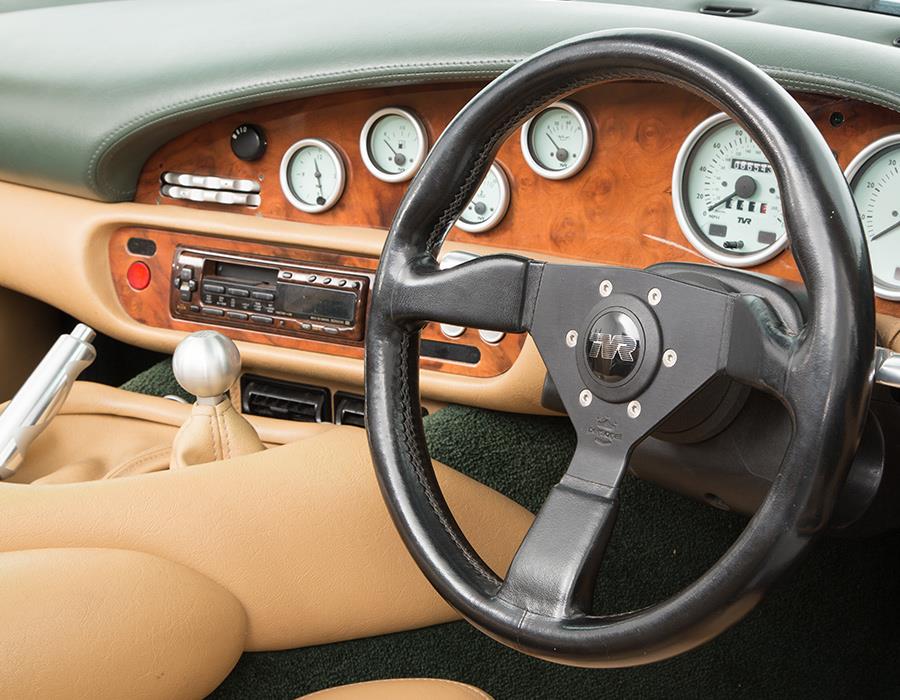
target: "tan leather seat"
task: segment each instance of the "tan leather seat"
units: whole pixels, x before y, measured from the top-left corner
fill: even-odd
[[[419,700],[427,698],[429,700],[491,700],[491,696],[476,687],[450,680],[438,679],[405,678],[401,679],[390,679],[352,684],[320,691],[302,697],[320,700]]]

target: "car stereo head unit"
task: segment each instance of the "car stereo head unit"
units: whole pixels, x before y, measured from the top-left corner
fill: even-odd
[[[171,310],[173,317],[287,335],[312,336],[324,340],[362,341],[368,288],[372,274],[362,270],[322,266],[318,264],[199,250],[178,247],[173,264]]]

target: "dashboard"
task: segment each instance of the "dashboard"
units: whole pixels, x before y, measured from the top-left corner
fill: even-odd
[[[338,302],[340,294],[361,307],[378,257],[342,254],[342,231],[357,228],[387,229],[411,178],[450,119],[482,86],[475,83],[425,85],[324,95],[241,112],[195,128],[165,144],[148,159],[141,173],[135,200],[140,203],[234,212],[249,216],[332,226],[333,251],[217,239],[188,231],[123,227],[109,239],[110,264],[119,300],[132,318],[149,326],[189,331],[208,325],[225,326],[238,339],[361,359],[364,315],[310,312],[310,304]],[[761,150],[730,119],[696,96],[676,87],[627,80],[585,90],[535,116],[502,147],[491,170],[447,238],[457,252],[443,264],[464,262],[466,246],[477,246],[479,252],[512,251],[544,258],[643,267],[670,260],[739,267],[790,280],[800,279],[787,243],[778,186]],[[891,110],[859,100],[796,93],[796,97],[819,128],[851,182],[869,238],[881,313],[900,317],[900,216],[893,203],[900,200],[900,116]],[[432,324],[423,332],[423,367],[451,374],[493,378],[511,368],[522,349],[524,337]],[[181,280],[184,248],[192,250],[195,280]],[[244,258],[245,268],[221,278],[222,265],[235,256]],[[303,308],[285,303],[287,295],[310,300]],[[349,299],[347,284],[359,284],[358,298]],[[152,245],[153,255],[140,251],[141,239]],[[305,274],[289,278],[294,265]]]
[[[896,290],[897,231],[894,226],[894,141],[900,130],[900,18],[815,4],[759,0],[749,16],[716,16],[694,0],[559,1],[517,0],[392,1],[392,11],[362,0],[312,4],[283,0],[261,0],[250,14],[240,0],[196,0],[179,7],[178,23],[151,2],[52,3],[33,12],[20,2],[1,12],[0,99],[0,276],[4,287],[37,298],[130,345],[170,354],[186,332],[217,326],[237,340],[249,372],[357,392],[363,380],[362,346],[368,290],[384,239],[413,171],[457,111],[490,80],[532,53],[579,34],[636,27],[681,32],[712,41],[754,63],[788,89],[807,111],[852,179],[872,247],[882,341],[888,345],[900,320]],[[444,244],[445,265],[462,261],[466,254],[519,253],[541,259],[645,267],[666,260],[735,266],[793,281],[800,277],[779,226],[779,201],[771,196],[765,164],[737,134],[697,129],[715,123],[715,108],[676,87],[621,81],[576,93],[559,110],[540,116],[501,147],[493,173]],[[532,338],[429,325],[424,332],[421,386],[424,399],[539,413],[545,372]],[[723,179],[707,178],[711,168],[726,168]]]

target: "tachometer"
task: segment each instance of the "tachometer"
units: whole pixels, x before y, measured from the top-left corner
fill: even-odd
[[[722,264],[738,267],[757,265],[779,254],[788,245],[777,181],[773,169],[760,149],[744,129],[724,114],[717,114],[698,125],[685,141],[678,154],[673,174],[672,193],[676,216],[685,236],[705,257]]]
[[[858,154],[848,166],[846,173],[860,215],[868,245],[874,280],[875,294],[887,299],[900,300],[900,134],[883,138],[871,144]]]

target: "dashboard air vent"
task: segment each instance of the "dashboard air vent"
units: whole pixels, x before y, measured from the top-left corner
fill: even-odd
[[[756,8],[732,6],[721,5],[705,5],[698,10],[703,14],[725,17],[746,17],[751,16],[757,13]]]
[[[168,171],[161,176],[160,193],[163,197],[199,202],[255,207],[260,205],[260,186],[258,182],[251,180],[196,175]]]

